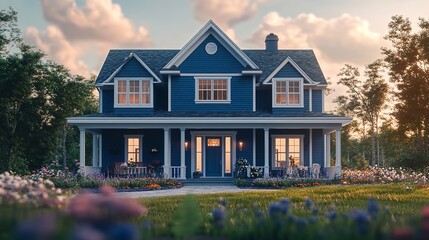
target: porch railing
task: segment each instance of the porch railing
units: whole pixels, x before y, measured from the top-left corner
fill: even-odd
[[[170,169],[171,173],[171,176],[169,176],[170,178],[177,179],[181,178],[181,167],[179,166],[172,166],[170,167],[171,171]]]

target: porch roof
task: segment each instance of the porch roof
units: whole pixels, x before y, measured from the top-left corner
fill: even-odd
[[[67,118],[68,123],[85,129],[94,129],[113,128],[117,129],[124,128],[132,129],[145,128],[209,128],[213,129],[218,128],[281,128],[285,129],[290,128],[339,129],[343,125],[350,123],[352,119],[347,117],[330,114],[310,112],[274,114],[266,112],[153,112],[155,113],[136,115],[137,114],[100,113]]]

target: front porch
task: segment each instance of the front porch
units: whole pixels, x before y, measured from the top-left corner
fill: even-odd
[[[264,177],[313,178],[324,176],[333,178],[341,173],[341,148],[340,129],[301,129],[297,128],[289,129],[274,128],[232,129],[212,129],[162,128],[164,129],[80,129],[80,161],[81,169],[85,174],[102,173],[110,177],[144,177],[159,176],[178,179],[191,179],[196,171],[201,173],[200,178],[234,178],[235,164],[238,159],[243,158],[248,159],[249,165],[246,169],[246,176],[250,177],[251,167],[258,168]],[[282,154],[281,146],[276,146],[277,139],[281,140],[285,136],[301,136],[301,149],[297,155],[298,164],[292,165],[288,161],[289,154]],[[132,151],[135,160],[140,160],[132,164],[125,150],[129,147],[124,143],[124,139],[137,136],[144,136],[138,144],[138,150]],[[92,151],[92,166],[85,166],[85,136],[87,132],[92,133],[93,146]],[[331,166],[330,139],[332,132],[340,140],[336,142],[335,166]],[[218,154],[217,166],[209,159],[208,154]],[[207,154],[207,148],[217,147],[208,144],[217,145],[221,149],[220,153],[212,150]],[[154,170],[154,160],[159,161],[158,169]],[[208,143],[209,139],[217,144]],[[116,149],[111,147],[116,145]]]

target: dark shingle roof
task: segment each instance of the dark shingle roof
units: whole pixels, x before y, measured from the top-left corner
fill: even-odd
[[[270,74],[288,57],[292,58],[293,61],[300,66],[305,73],[314,81],[326,84],[326,80],[315,56],[313,50],[281,50],[273,52],[262,50],[242,50],[262,71],[259,81],[263,81]],[[96,83],[100,83],[106,80],[117,68],[121,66],[129,55],[133,52],[147,64],[150,69],[162,79],[160,71],[180,50],[147,50],[125,49],[123,50],[110,50],[97,78]]]

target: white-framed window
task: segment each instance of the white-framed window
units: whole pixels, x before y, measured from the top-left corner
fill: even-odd
[[[303,98],[303,78],[274,78],[272,82],[273,102],[273,107],[304,107]]]
[[[230,87],[231,77],[195,77],[195,103],[230,103],[231,99],[230,97],[231,91]]]
[[[117,108],[123,107],[127,108],[140,107],[153,107],[153,85],[152,78],[115,78],[114,93],[114,106]]]
[[[294,166],[296,167],[304,165],[303,150],[303,135],[272,135],[273,149],[273,168],[288,168]]]
[[[141,135],[126,135],[124,136],[125,144],[124,142],[125,152],[125,158],[127,163],[133,163],[142,162],[142,150],[141,152],[142,146],[142,140],[143,136]]]

